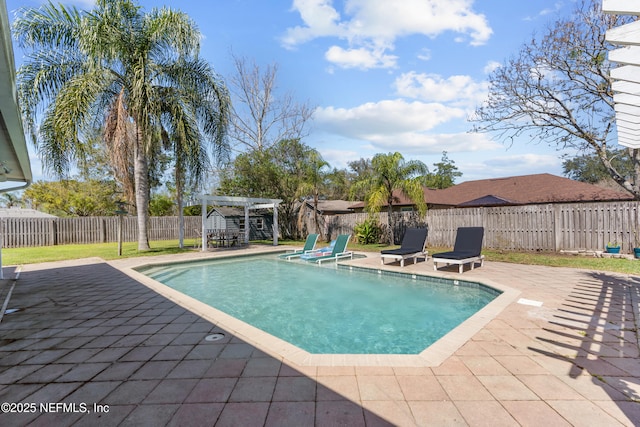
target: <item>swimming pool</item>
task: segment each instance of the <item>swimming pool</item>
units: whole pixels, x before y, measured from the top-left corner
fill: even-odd
[[[294,345],[312,354],[418,354],[497,297],[501,292],[477,283],[431,278],[426,276],[392,273],[380,273],[376,270],[324,267],[278,260],[272,255],[265,256],[243,257],[142,268],[137,270],[151,278]]]

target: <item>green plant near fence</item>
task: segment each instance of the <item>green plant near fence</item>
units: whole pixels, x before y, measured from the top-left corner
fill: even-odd
[[[383,231],[376,217],[370,217],[359,223],[354,226],[354,233],[357,239],[358,243],[363,244],[374,244],[379,243]]]

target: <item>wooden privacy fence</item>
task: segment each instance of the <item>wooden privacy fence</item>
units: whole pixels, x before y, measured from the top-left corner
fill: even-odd
[[[640,245],[640,202],[552,204],[519,206],[445,209],[430,209],[422,219],[414,212],[396,213],[396,224],[395,235],[400,238],[407,227],[429,225],[428,246],[452,247],[457,227],[465,226],[483,226],[485,230],[484,247],[496,249],[533,251],[586,250],[603,250],[608,242],[619,242],[622,246],[622,251],[628,253]],[[83,217],[79,218],[1,218],[3,246],[7,248],[83,243],[117,242],[118,217]],[[334,238],[339,234],[346,233],[353,234],[354,226],[369,217],[365,212],[321,217],[321,226],[324,237]],[[178,239],[178,217],[151,217],[149,227],[149,239],[154,240]],[[123,241],[137,241],[137,217],[123,217]],[[197,238],[201,229],[201,216],[185,217],[185,239]],[[387,224],[387,213],[379,213],[379,223]],[[307,230],[313,233],[313,226],[307,223]]]
[[[484,247],[497,249],[533,251],[588,250],[603,250],[608,242],[617,242],[621,244],[623,252],[631,252],[633,247],[640,247],[640,202],[626,202],[554,204],[499,207],[440,209],[430,209],[424,218],[420,218],[414,213],[393,213],[397,220],[395,235],[401,236],[405,228],[427,224],[429,228],[428,245],[449,247],[453,245],[457,228],[464,226],[483,226],[485,230]],[[334,238],[338,233],[353,233],[353,227],[368,217],[366,213],[353,214],[324,217],[323,225],[325,233]],[[379,213],[379,221],[382,225],[387,223],[387,213]]]
[[[6,248],[71,244],[114,242],[118,240],[118,227],[119,217],[106,217],[50,218],[1,218],[2,246]],[[151,217],[149,224],[149,240],[165,240],[178,239],[178,216],[172,217]],[[123,241],[137,241],[137,217],[122,217]],[[197,237],[201,229],[201,216],[184,217],[184,235],[185,239]]]

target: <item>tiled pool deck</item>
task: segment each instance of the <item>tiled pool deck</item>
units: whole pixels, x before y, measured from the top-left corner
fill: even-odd
[[[0,413],[1,426],[132,425],[300,426],[465,425],[599,426],[640,425],[640,357],[637,331],[640,305],[640,277],[582,270],[485,262],[484,266],[460,275],[453,269],[436,275],[508,286],[509,298],[498,305],[496,315],[479,316],[453,335],[445,337],[438,353],[416,361],[300,358],[292,353],[278,353],[271,344],[255,340],[250,329],[225,329],[226,321],[214,323],[207,309],[181,301],[182,306],[141,283],[129,269],[140,264],[226,255],[221,252],[185,254],[168,257],[135,258],[110,262],[93,259],[23,266],[17,281],[5,280],[0,288],[1,302],[15,283],[8,308],[21,310],[4,316],[0,323],[0,401],[24,413]],[[402,268],[396,263],[383,268],[395,271],[434,274],[431,260]],[[380,268],[379,256],[372,255],[351,263]],[[219,331],[226,335],[222,341],[206,341],[205,337]],[[519,298],[543,303],[541,307],[518,303]],[[5,268],[5,277],[13,277],[12,268]],[[243,252],[263,251],[265,247],[249,249]]]

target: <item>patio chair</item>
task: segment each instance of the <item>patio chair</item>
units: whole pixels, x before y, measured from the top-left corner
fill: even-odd
[[[410,228],[405,231],[400,248],[396,249],[386,250],[381,250],[381,264],[385,264],[385,258],[391,259],[394,261],[400,261],[400,266],[404,268],[405,259],[413,258],[413,263],[415,264],[418,257],[427,257],[427,251],[425,251],[427,236],[427,228]]]
[[[313,251],[318,240],[319,234],[309,234],[306,239],[304,246],[301,250],[294,250],[284,254],[279,255],[279,258],[290,260],[289,259],[300,257],[303,254]]]
[[[484,256],[481,254],[484,231],[484,227],[461,227],[457,229],[456,238],[453,251],[438,253],[432,256],[433,260],[434,270],[437,270],[437,263],[451,264],[455,264],[459,265],[459,273],[462,273],[464,264],[470,264],[473,271],[476,261],[480,261],[480,266],[483,266]]]
[[[315,262],[320,264],[324,261],[331,260],[337,261],[342,258],[353,258],[353,252],[346,250],[351,235],[347,234],[342,234],[337,237],[333,245],[327,248],[323,248],[309,252],[300,256],[300,258],[308,262]]]

